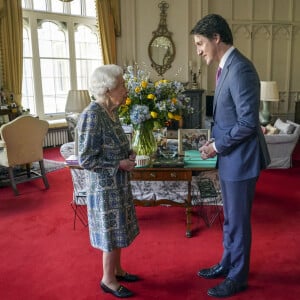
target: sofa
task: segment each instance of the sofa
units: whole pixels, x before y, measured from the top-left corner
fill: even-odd
[[[278,118],[274,124],[275,125],[268,125],[262,128],[264,133],[264,135],[271,158],[271,162],[268,167],[270,169],[281,168],[283,169],[292,167],[292,157],[293,151],[296,145],[299,141],[300,131],[300,125],[296,123],[289,120],[285,122]]]

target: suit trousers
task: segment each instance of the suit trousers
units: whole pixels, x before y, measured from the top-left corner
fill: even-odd
[[[249,270],[252,233],[251,230],[251,215],[252,205],[254,197],[257,178],[253,178],[241,181],[227,181],[220,178],[220,182],[223,202],[224,217],[223,232],[223,254],[221,262],[220,262],[222,266],[229,270],[228,278],[230,278],[241,284],[247,283]]]

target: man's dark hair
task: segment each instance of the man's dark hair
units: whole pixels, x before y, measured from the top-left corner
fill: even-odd
[[[220,36],[221,41],[225,43],[226,44],[232,45],[233,43],[233,38],[231,30],[227,22],[222,16],[215,14],[209,14],[204,17],[200,20],[197,23],[191,31],[191,34],[196,35],[202,35],[211,40],[214,36],[215,34],[219,34]]]

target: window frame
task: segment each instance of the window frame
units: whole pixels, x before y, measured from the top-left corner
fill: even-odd
[[[92,29],[99,39],[99,36],[96,17],[92,17],[55,13],[43,11],[36,11],[27,9],[23,9],[23,26],[27,27],[31,43],[32,53],[32,67],[34,87],[34,95],[36,114],[42,119],[59,119],[65,116],[65,112],[61,112],[52,114],[46,114],[44,111],[42,86],[41,69],[38,40],[38,24],[44,21],[51,21],[57,24],[61,24],[66,32],[66,39],[69,49],[70,83],[70,89],[77,90],[77,74],[76,67],[77,59],[75,55],[75,36],[76,28],[80,25],[84,25]],[[103,64],[103,57],[100,57],[100,60]],[[100,48],[99,51],[101,53]]]

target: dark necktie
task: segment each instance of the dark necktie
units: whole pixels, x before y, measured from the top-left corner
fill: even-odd
[[[222,70],[222,68],[220,67],[218,67],[216,75],[216,85],[218,82],[218,80],[221,74]]]

